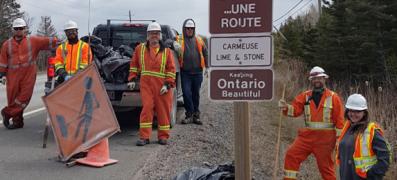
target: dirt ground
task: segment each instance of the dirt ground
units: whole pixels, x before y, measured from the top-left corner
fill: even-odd
[[[173,179],[177,174],[193,167],[206,167],[205,164],[209,164],[218,165],[226,162],[230,162],[234,159],[233,150],[234,143],[233,118],[233,103],[216,103],[212,102],[208,99],[207,86],[206,80],[203,84],[200,108],[202,113],[201,118],[205,125],[200,126],[193,124],[184,125],[180,124],[180,120],[185,117],[183,107],[179,112],[179,123],[172,129],[171,134],[170,144],[160,148],[148,158],[146,162],[139,171],[132,179]],[[251,103],[251,157],[252,161],[251,165],[253,178],[260,180],[272,179],[272,175],[274,168],[275,154],[279,116],[280,113],[277,107],[277,102],[280,97],[281,91],[275,87],[275,93],[273,101],[260,103]],[[285,152],[294,139],[298,128],[304,126],[304,119],[283,117],[282,121],[281,140],[278,173],[278,179],[282,179],[283,173],[283,165]],[[305,180],[320,180],[321,178],[317,167],[315,158],[311,155],[301,166],[298,179]],[[282,87],[277,84],[276,87]]]

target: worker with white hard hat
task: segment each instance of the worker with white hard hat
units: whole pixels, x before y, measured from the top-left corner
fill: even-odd
[[[62,43],[57,49],[56,53],[55,62],[55,71],[58,77],[57,79],[58,83],[61,83],[74,75],[79,71],[84,69],[91,63],[92,59],[91,50],[89,45],[81,40],[79,40],[78,33],[78,27],[76,22],[69,20],[64,25],[64,31],[68,41]]]
[[[176,71],[173,56],[171,49],[165,47],[161,40],[161,28],[160,24],[156,22],[151,22],[147,28],[147,41],[138,45],[135,49],[130,66],[130,72],[127,85],[131,90],[134,90],[138,82],[138,76],[140,75],[139,81],[141,98],[142,100],[142,110],[140,116],[139,140],[136,143],[137,146],[143,146],[150,143],[154,114],[157,114],[158,127],[157,142],[161,145],[167,145],[168,143],[170,127],[170,119],[172,100],[174,95],[171,89],[175,87],[175,83]]]
[[[389,144],[384,137],[383,131],[380,127],[378,123],[369,120],[368,106],[365,97],[360,94],[353,94],[348,97],[346,104],[345,118],[347,119],[337,144],[336,161],[339,166],[340,176],[341,180],[381,179],[383,179],[391,162],[391,149]]]
[[[340,133],[343,126],[344,117],[343,119],[344,111],[342,102],[338,94],[327,88],[325,84],[326,80],[329,76],[325,73],[324,69],[318,66],[314,66],[311,70],[308,78],[311,84],[312,89],[301,93],[297,96],[290,105],[283,99],[279,100],[279,106],[285,115],[292,117],[304,116],[305,124],[304,128],[299,129],[298,134],[294,142],[287,151],[284,164],[284,179],[297,179],[297,177],[301,163],[311,154],[316,158],[319,170],[323,179],[328,180],[335,180],[336,178],[333,159],[332,156],[336,142],[336,140]]]
[[[26,22],[21,18],[16,18],[12,24],[12,37],[4,42],[1,48],[0,63],[0,84],[7,85],[7,99],[8,105],[1,110],[4,126],[9,129],[15,129],[24,127],[23,118],[23,111],[29,103],[32,96],[36,78],[37,69],[36,64],[36,60],[38,53],[42,50],[49,50],[56,47],[57,39],[52,37],[48,37],[28,36],[28,28]]]
[[[180,122],[183,124],[192,123],[200,125],[204,124],[200,118],[200,92],[201,86],[203,79],[203,73],[206,77],[209,68],[208,63],[208,54],[206,45],[201,37],[196,35],[196,23],[191,19],[186,19],[183,24],[182,35],[177,38],[180,45],[178,56],[179,56],[179,62],[181,69],[181,82],[183,94],[184,103],[185,111],[185,118]]]

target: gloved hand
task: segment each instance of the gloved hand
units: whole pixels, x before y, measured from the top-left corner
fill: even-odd
[[[0,79],[0,84],[1,84],[5,85],[7,81],[5,76],[1,76]]]
[[[65,81],[69,80],[72,76],[68,75],[66,75],[64,79]]]
[[[134,81],[129,82],[127,83],[127,87],[131,90],[133,90],[135,88],[136,84],[136,82]]]
[[[209,68],[207,68],[209,67],[205,68],[204,73],[204,75],[207,79],[208,77]]]
[[[168,86],[165,84],[164,84],[161,89],[160,91],[160,95],[166,94],[168,91]]]
[[[65,79],[67,75],[67,73],[65,69],[63,68],[59,69],[58,69],[56,73],[57,75],[58,76],[65,80]]]
[[[173,44],[173,50],[176,50],[174,51],[179,52],[181,48],[181,46],[178,42],[174,41]]]
[[[278,103],[279,108],[284,109],[288,107],[288,105],[284,99],[280,99]]]

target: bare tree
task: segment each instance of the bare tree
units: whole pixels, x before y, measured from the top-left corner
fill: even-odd
[[[57,33],[55,28],[53,24],[52,25],[51,17],[49,16],[41,16],[41,21],[38,28],[37,33],[38,36],[53,37],[57,37]],[[37,63],[39,71],[45,71],[48,64],[48,60],[47,62],[48,57],[52,56],[52,53],[49,51],[41,51],[38,56],[37,61]]]

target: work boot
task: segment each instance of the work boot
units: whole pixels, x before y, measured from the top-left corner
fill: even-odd
[[[11,118],[12,117],[8,115],[5,111],[5,109],[3,109],[2,111],[1,109],[1,114],[3,119],[3,123],[6,128],[8,128],[9,124],[10,125],[9,121]]]
[[[23,128],[24,124],[23,121],[24,119],[22,113],[21,113],[16,116],[12,118],[13,124],[10,125],[6,128],[10,129],[14,129]]]
[[[193,123],[198,125],[202,125],[203,124],[201,120],[200,122],[200,112],[196,112],[194,113],[193,114]]]
[[[167,139],[161,139],[157,142],[161,145],[167,145],[168,143]]]
[[[185,119],[183,119],[181,120],[181,124],[187,124],[191,122],[192,120],[192,113],[188,112],[186,112],[185,115]]]
[[[149,139],[140,139],[136,142],[136,146],[145,146],[146,144],[150,144],[150,143]]]

